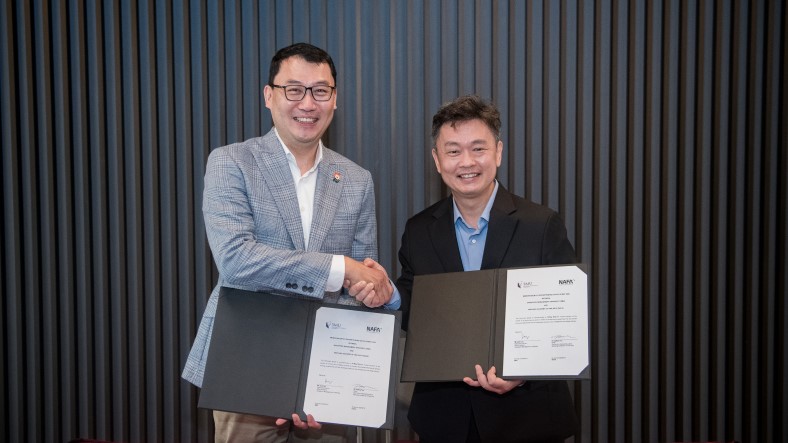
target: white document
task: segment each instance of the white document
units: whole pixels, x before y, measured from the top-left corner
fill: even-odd
[[[304,412],[314,415],[315,421],[377,428],[386,423],[390,379],[392,351],[395,322],[395,316],[369,312],[322,307],[317,309],[304,402]]]
[[[588,318],[588,290],[587,275],[575,265],[508,270],[507,277],[503,367],[503,376],[518,376],[571,377],[578,376],[589,365]]]

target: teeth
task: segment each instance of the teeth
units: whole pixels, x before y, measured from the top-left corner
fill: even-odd
[[[472,178],[478,175],[479,174],[472,173],[474,174],[461,174],[460,177],[463,178]]]
[[[299,122],[310,123],[312,123],[316,121],[316,119],[314,118],[306,118],[296,117],[295,120]]]

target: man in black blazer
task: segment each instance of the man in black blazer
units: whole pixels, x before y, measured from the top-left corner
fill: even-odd
[[[452,195],[415,215],[407,222],[399,254],[403,274],[395,282],[403,303],[403,329],[407,329],[407,321],[414,275],[501,268],[574,263],[576,259],[563,222],[554,211],[509,193],[494,179],[501,160],[503,144],[500,138],[500,115],[495,106],[475,96],[465,96],[443,105],[432,119],[433,161]],[[562,442],[577,431],[578,424],[566,381],[505,380],[496,376],[496,369],[476,366],[477,379],[466,378],[463,382],[416,382],[408,416],[413,428],[425,443],[478,441],[489,442]]]

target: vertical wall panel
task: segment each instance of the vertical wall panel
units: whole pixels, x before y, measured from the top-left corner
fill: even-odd
[[[0,88],[1,123],[0,138],[2,142],[3,224],[2,269],[0,273],[3,283],[4,296],[2,302],[2,313],[0,337],[2,341],[0,345],[4,363],[0,371],[4,383],[0,403],[3,414],[3,428],[8,435],[25,435],[21,425],[24,415],[22,409],[24,404],[20,395],[20,377],[23,369],[19,359],[20,348],[24,342],[19,336],[18,332],[20,325],[20,302],[22,295],[21,255],[18,231],[19,227],[18,215],[19,211],[18,164],[18,150],[12,147],[18,146],[16,110],[16,69],[11,69],[17,56],[14,41],[14,9],[12,4],[4,2],[0,5],[0,68],[1,81]]]
[[[198,391],[179,376],[216,275],[202,220],[201,203],[205,160],[212,148],[263,134],[272,124],[262,96],[271,56],[280,46],[306,40],[328,49],[337,64],[338,109],[324,142],[369,169],[375,177],[381,263],[396,275],[398,244],[406,219],[447,194],[430,157],[431,116],[444,101],[472,92],[494,100],[502,111],[504,156],[498,179],[508,189],[556,209],[563,216],[580,260],[591,265],[593,380],[571,383],[582,426],[575,442],[785,441],[788,418],[787,345],[788,231],[788,83],[788,31],[785,1],[649,1],[359,0],[124,0],[120,1],[0,0],[0,136],[3,210],[0,267],[3,295],[0,313],[0,421],[3,441],[67,441],[78,437],[131,442],[212,442],[211,413],[196,408]],[[397,427],[393,433],[365,430],[364,442],[414,437],[405,417],[409,391],[400,390]]]

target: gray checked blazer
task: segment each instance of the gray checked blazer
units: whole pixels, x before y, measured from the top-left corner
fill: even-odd
[[[212,150],[206,168],[203,208],[207,237],[219,272],[218,282],[211,294],[182,374],[183,378],[200,387],[202,383],[218,299],[219,288],[223,286],[253,291],[262,291],[319,298],[342,304],[359,304],[355,299],[341,292],[325,293],[325,288],[333,255],[346,255],[360,261],[367,257],[378,260],[377,233],[373,181],[369,172],[334,151],[324,148],[322,161],[318,164],[313,217],[308,249],[304,248],[303,233],[295,187],[282,145],[273,129],[264,136]]]

